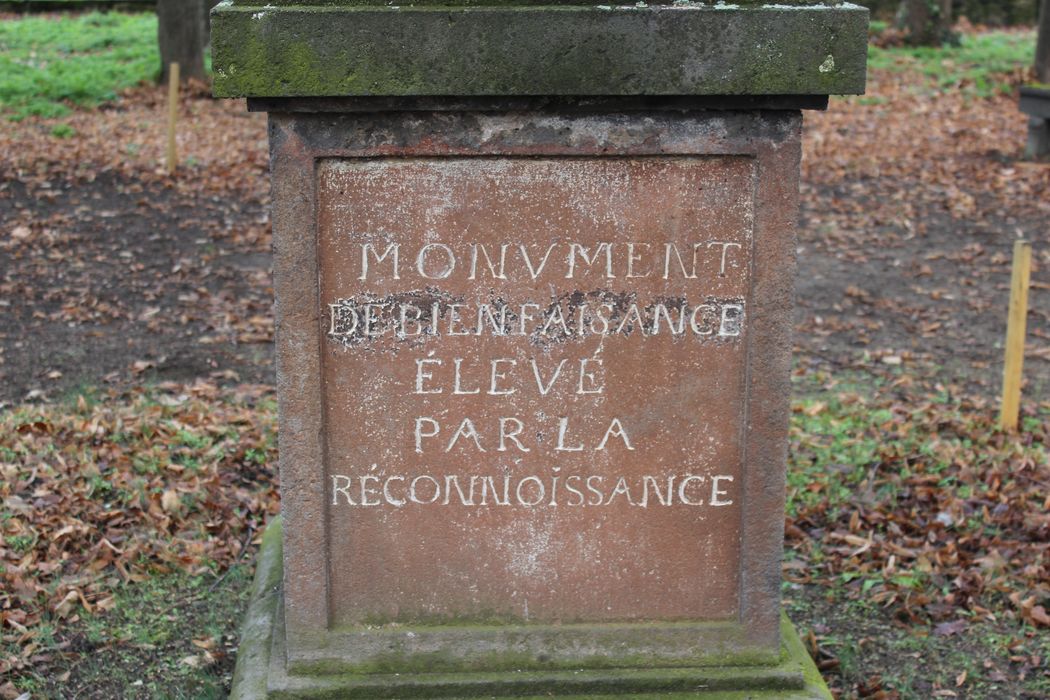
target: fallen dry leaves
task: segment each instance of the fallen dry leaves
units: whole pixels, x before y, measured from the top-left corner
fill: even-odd
[[[275,421],[272,388],[248,385],[222,390],[206,381],[186,385],[166,383],[149,390],[78,400],[75,406],[42,406],[0,413],[0,584],[0,635],[20,653],[0,660],[0,674],[30,667],[37,661],[41,621],[57,626],[76,620],[80,612],[104,611],[112,606],[115,587],[167,571],[220,572],[247,553],[253,537],[277,508]]]
[[[1034,247],[1026,371],[1036,386],[1050,384],[1050,161],[1023,158],[1028,119],[1018,110],[1016,93],[979,98],[964,84],[945,90],[914,70],[871,70],[865,97],[834,98],[828,111],[805,114],[800,250],[798,351],[827,362],[834,367],[866,370],[874,363],[902,363],[907,367],[947,367],[955,376],[965,375],[969,391],[993,393],[998,385],[1013,240],[1023,234]],[[1020,84],[1023,74],[1003,78],[1009,84]]]
[[[849,595],[892,609],[902,622],[935,621],[934,634],[946,636],[965,631],[967,623],[959,618],[1014,616],[1040,628],[1050,626],[1046,611],[1050,594],[1050,401],[1029,411],[1025,430],[1015,435],[997,430],[995,406],[985,401],[933,392],[922,401],[890,390],[868,398],[849,392],[841,394],[833,412],[822,422],[795,421],[792,428],[792,459],[795,469],[812,476],[791,490],[796,511],[785,526],[790,550],[801,556],[785,566],[788,581],[844,587]],[[796,411],[813,418],[832,409],[820,402],[796,405]],[[848,464],[834,461],[851,456]]]
[[[243,100],[211,100],[209,87],[197,84],[184,89],[180,95],[177,142],[180,169],[174,178],[167,175],[163,166],[166,140],[166,90],[148,85],[128,90],[116,101],[94,110],[78,110],[65,118],[48,120],[32,118],[17,123],[5,122],[0,132],[0,181],[15,180],[27,184],[33,192],[49,189],[48,183],[58,179],[90,182],[101,175],[120,174],[141,183],[160,182],[182,194],[205,191],[212,195],[233,194],[265,199],[269,193],[265,114],[246,112]],[[54,134],[53,125],[60,122],[72,128],[74,135],[65,137]]]

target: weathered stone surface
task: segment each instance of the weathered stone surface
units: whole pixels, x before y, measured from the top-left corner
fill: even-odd
[[[326,159],[318,167],[319,250],[322,304],[329,312],[323,355],[331,532],[330,580],[332,624],[489,621],[553,623],[644,620],[731,620],[739,613],[738,589],[746,361],[746,314],[750,304],[754,159],[735,155],[708,158]],[[356,566],[361,561],[383,561],[381,568]]]
[[[274,216],[282,491],[285,526],[285,617],[291,670],[463,670],[676,666],[770,662],[777,654],[792,279],[800,118],[792,112],[645,112],[617,115],[447,112],[271,115],[275,190]]]
[[[214,93],[228,97],[357,96],[620,95],[733,95],[848,94],[864,91],[868,10],[845,3],[729,4],[681,1],[664,5],[595,5],[573,4],[456,6],[415,4],[404,8],[360,3],[274,4],[221,3],[213,12]]]

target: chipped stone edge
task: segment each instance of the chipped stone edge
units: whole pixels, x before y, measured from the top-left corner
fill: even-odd
[[[280,588],[282,573],[282,520],[278,515],[266,527],[256,559],[256,568],[250,603],[241,628],[237,659],[231,689],[230,700],[258,700],[267,697],[267,679],[269,670],[275,618],[280,598]]]

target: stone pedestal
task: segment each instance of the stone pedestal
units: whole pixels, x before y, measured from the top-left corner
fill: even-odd
[[[282,617],[282,530],[280,518],[266,530],[258,557],[252,600],[243,625],[231,700],[262,698],[313,700],[324,698],[458,698],[505,697],[529,698],[573,696],[599,700],[603,698],[647,698],[665,700],[708,697],[723,700],[830,700],[830,693],[790,622],[781,616],[779,653],[772,662],[754,665],[711,665],[676,668],[561,670],[521,670],[499,672],[445,673],[438,668],[431,672],[409,673],[399,672],[290,674],[287,669],[287,651]]]
[[[1021,86],[1020,91],[1020,110],[1028,116],[1028,137],[1025,150],[1026,157],[1041,157],[1050,153],[1050,89],[1034,86]]]
[[[802,108],[820,108],[830,93],[862,90],[867,12],[840,4],[761,5],[384,7],[348,3],[254,5],[246,1],[218,6],[213,18],[217,94],[249,96],[249,107],[270,112],[283,543],[268,533],[238,666],[235,697],[390,697],[611,696],[828,697],[816,672],[779,608],[800,129]]]

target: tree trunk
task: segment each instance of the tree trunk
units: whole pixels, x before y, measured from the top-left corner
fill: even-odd
[[[195,79],[202,80],[206,78],[204,59],[205,38],[203,32],[203,0],[157,0],[157,6],[159,47],[161,60],[161,82],[167,82],[169,65],[174,62],[180,63],[180,80]]]
[[[1039,17],[1037,42],[1035,58],[1035,66],[1036,80],[1040,83],[1045,84],[1050,83],[1050,0],[1042,0]]]
[[[911,45],[938,46],[946,42],[953,42],[951,28],[952,0],[901,0],[897,20],[898,26],[905,31],[905,40]]]
[[[201,4],[203,26],[203,42],[204,46],[210,46],[210,11],[222,0],[204,0]]]
[[[929,6],[926,0],[902,0],[898,16],[898,23],[905,32],[907,41],[914,44],[924,44],[929,26]]]

